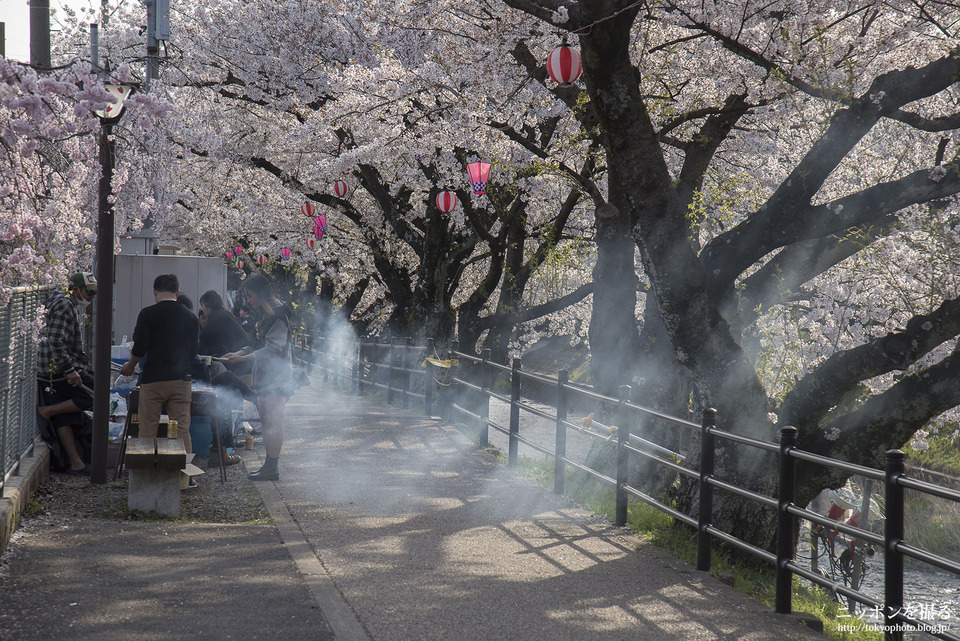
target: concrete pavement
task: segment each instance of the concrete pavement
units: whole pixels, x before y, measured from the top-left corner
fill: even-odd
[[[252,525],[86,521],[26,530],[1,568],[8,588],[0,593],[0,637],[5,641],[239,639],[370,641],[454,640],[597,641],[648,639],[823,639],[793,619],[782,617],[720,582],[681,563],[510,470],[445,423],[314,385],[312,391],[303,388],[287,405],[287,435],[278,483],[256,483],[275,523]],[[244,453],[247,468],[257,467],[263,446]]]
[[[316,395],[300,394],[287,405],[288,427],[279,483],[257,484],[287,546],[299,551],[294,556],[338,639],[371,639],[377,641],[523,639],[527,640],[702,639],[788,639],[823,638],[791,619],[782,617],[709,576],[700,573],[512,471],[446,423],[322,388]]]

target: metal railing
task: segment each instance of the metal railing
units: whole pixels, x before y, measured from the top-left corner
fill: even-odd
[[[35,440],[38,435],[35,413],[36,409],[36,347],[25,325],[32,325],[38,317],[40,308],[49,291],[50,287],[19,287],[8,290],[12,296],[0,316],[0,418],[0,453],[2,457],[0,481],[0,493],[10,477],[18,473],[22,459],[32,453]]]
[[[921,629],[941,639],[960,641],[960,636],[910,614],[904,606],[904,559],[908,557],[960,577],[960,563],[910,545],[904,539],[904,494],[907,489],[960,504],[960,492],[905,476],[905,455],[899,449],[886,452],[885,470],[860,466],[796,448],[797,428],[782,427],[779,443],[766,442],[719,429],[715,410],[704,410],[700,424],[668,415],[629,402],[630,386],[622,386],[616,399],[570,383],[564,370],[556,378],[524,372],[517,357],[509,368],[490,361],[488,349],[479,357],[459,352],[455,342],[447,357],[457,363],[447,385],[443,385],[424,367],[410,367],[409,355],[418,350],[408,342],[353,344],[346,349],[304,350],[302,356],[312,355],[324,371],[339,372],[341,386],[348,371],[353,391],[362,394],[365,384],[388,390],[388,399],[391,403],[398,388],[379,371],[401,376],[401,393],[406,408],[409,376],[419,375],[434,383],[415,396],[424,400],[424,412],[430,416],[435,406],[446,419],[465,418],[473,424],[479,443],[487,445],[490,427],[508,436],[508,465],[516,466],[519,443],[554,459],[553,492],[563,493],[566,468],[571,467],[616,489],[616,525],[625,526],[629,498],[644,502],[697,530],[697,570],[710,571],[713,541],[719,541],[768,562],[775,567],[775,611],[782,614],[792,613],[793,579],[795,575],[882,613],[885,638],[902,640],[904,626]],[[865,529],[844,524],[795,504],[797,462],[826,467],[884,484],[886,517],[882,536]],[[884,553],[884,595],[882,601],[799,565],[795,560],[798,519],[803,519],[880,547]],[[714,491],[719,489],[777,511],[776,552],[771,552],[721,530],[712,523]],[[774,498],[739,486],[716,476],[714,458],[718,440],[753,448],[778,458],[778,481]],[[652,497],[627,483],[631,457],[639,457],[699,483],[698,517],[692,517]],[[700,433],[699,464],[695,470],[685,454],[662,447],[630,432],[636,415],[656,419],[678,431]],[[608,443],[616,433],[616,479],[567,457],[566,441],[570,429]],[[567,420],[568,408],[574,398],[615,409],[617,428],[584,419],[578,425]],[[556,422],[554,449],[520,435],[520,412]],[[552,414],[521,400],[524,383],[555,388],[556,410]],[[509,404],[509,426],[489,420],[490,401],[494,399]],[[510,397],[494,391],[494,381],[509,381]],[[433,353],[432,340],[420,353]]]

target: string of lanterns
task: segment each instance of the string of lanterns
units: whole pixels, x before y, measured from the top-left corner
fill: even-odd
[[[562,43],[551,51],[546,60],[547,72],[551,79],[561,87],[569,87],[581,77],[583,69],[581,56],[579,50],[569,45],[564,35]],[[308,201],[301,206],[301,212],[306,218],[311,218],[314,224],[313,237],[305,240],[306,247],[313,251],[327,231],[327,222],[324,213],[317,214],[317,205]],[[475,195],[484,195],[489,179],[491,163],[476,160],[466,165],[469,181]],[[445,189],[438,193],[435,200],[436,208],[445,214],[453,211],[460,201],[454,191]],[[226,252],[227,259],[232,261],[237,268],[242,269],[245,264],[241,258],[243,248],[238,245]],[[339,198],[347,197],[349,186],[345,180],[340,179],[333,182],[332,186],[334,195]],[[289,260],[292,248],[284,247],[280,249],[281,261]],[[255,259],[258,266],[262,267],[268,259],[264,254],[258,254]],[[422,161],[422,157],[419,153],[415,156],[418,162]]]

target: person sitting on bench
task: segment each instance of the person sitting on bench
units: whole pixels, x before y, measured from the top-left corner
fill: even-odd
[[[93,404],[92,393],[94,378],[90,372],[89,359],[86,353],[85,336],[81,315],[96,294],[97,283],[93,273],[79,272],[69,277],[68,292],[56,291],[45,302],[46,316],[38,351],[37,372],[40,404],[37,409],[38,420],[52,426],[69,464],[54,453],[52,464],[55,470],[77,475],[90,474],[90,467],[82,454],[89,454],[89,447],[78,446],[75,430],[81,431],[84,425],[83,411],[91,409]]]

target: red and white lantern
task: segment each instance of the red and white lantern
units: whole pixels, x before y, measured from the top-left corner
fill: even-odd
[[[582,73],[582,61],[579,51],[575,48],[568,45],[564,39],[563,44],[554,49],[549,55],[547,59],[547,70],[551,78],[562,86],[569,86],[577,80]]]
[[[446,190],[439,193],[436,198],[436,206],[441,212],[448,213],[455,209],[458,203],[457,195],[452,191]]]
[[[317,240],[316,238],[307,238],[305,242],[306,242],[306,246],[311,250],[315,248]]]
[[[243,269],[245,264],[244,261],[240,260],[238,260],[236,265],[238,269]]]
[[[264,265],[266,261],[266,257],[262,254],[257,256],[256,261],[259,266],[263,266]]]
[[[280,251],[282,259],[285,260],[289,259],[291,254],[291,249],[287,247],[283,247]]]
[[[347,182],[340,180],[334,182],[333,186],[334,194],[338,197],[343,198],[347,193],[348,189]]]
[[[313,217],[316,209],[316,207],[312,202],[307,202],[302,205],[301,210],[304,216],[309,217]]]
[[[474,162],[467,165],[468,175],[473,189],[476,195],[484,195],[489,176],[491,165],[485,162]]]

